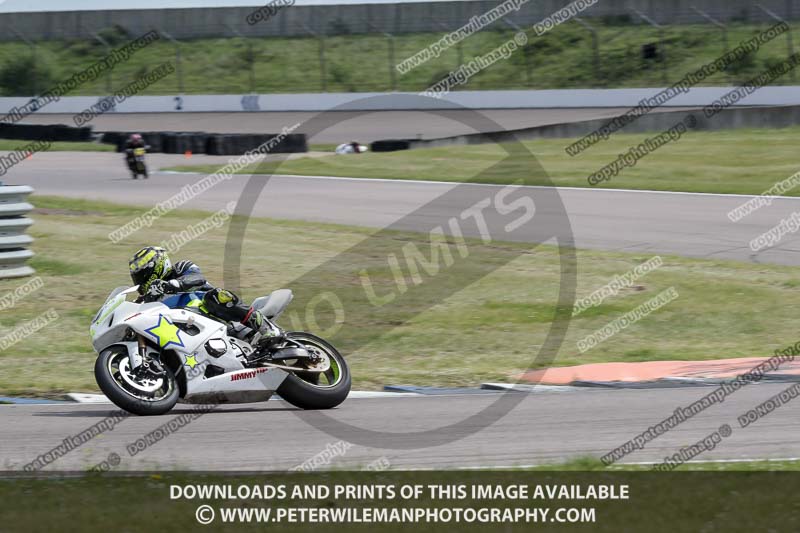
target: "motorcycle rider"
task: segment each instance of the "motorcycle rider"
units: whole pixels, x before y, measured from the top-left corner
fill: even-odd
[[[131,151],[135,148],[145,148],[146,146],[143,139],[142,135],[137,133],[132,133],[128,138],[125,143],[125,151],[131,150]]]
[[[129,136],[124,145],[124,151],[126,155],[126,162],[129,168],[133,169],[135,163],[134,156],[134,150],[137,148],[142,148],[146,150],[150,147],[145,144],[142,134],[134,133]],[[136,179],[137,175],[135,172],[133,178]],[[146,172],[143,177],[148,178]]]
[[[165,249],[159,247],[149,246],[138,251],[129,262],[130,273],[133,283],[138,285],[139,303],[157,301],[166,295],[183,292],[206,291],[199,309],[227,322],[239,322],[252,330],[251,341],[256,340],[258,349],[271,347],[285,340],[282,331],[257,310],[241,301],[237,295],[224,289],[216,288],[209,284],[197,265],[188,260],[180,261],[173,265]]]

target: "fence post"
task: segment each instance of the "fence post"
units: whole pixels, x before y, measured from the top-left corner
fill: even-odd
[[[106,49],[107,54],[110,54],[113,48],[105,39],[95,32],[90,32],[90,35],[96,40],[102,44]],[[106,91],[107,95],[111,96],[113,92],[112,71],[114,69],[107,69],[106,82]]]
[[[320,68],[320,72],[322,87],[323,92],[328,92],[327,85],[327,72],[326,55],[325,34],[323,33],[318,35],[319,49]]]
[[[710,23],[717,27],[721,29],[723,38],[723,53],[727,54],[729,47],[728,39],[727,34],[727,26],[721,22],[717,20],[710,15],[693,6],[690,8],[699,15]],[[733,79],[729,74],[729,82]]]
[[[325,34],[316,32],[303,22],[302,27],[308,34],[318,38],[318,51],[320,67],[320,73],[322,92],[327,92],[327,74],[325,50]]]
[[[600,75],[599,42],[596,29],[580,17],[574,17],[574,20],[585,29],[591,33],[593,54],[593,70],[596,82],[599,86],[601,84]]]
[[[645,14],[634,8],[633,11],[637,16],[652,26],[658,29],[659,35],[659,45],[662,55],[662,80],[665,86],[669,84],[667,71],[666,56],[666,49],[663,26],[657,23]]]
[[[772,19],[789,25],[788,21],[783,19],[773,12],[760,4],[755,4],[758,8]],[[786,32],[787,40],[788,57],[794,56],[792,33],[791,34],[791,27],[790,30]],[[789,75],[792,82],[796,81],[795,69],[789,69]]]
[[[523,49],[523,55],[525,63],[525,75],[526,85],[531,88],[532,85],[532,70],[529,56],[525,49]],[[503,18],[503,22],[517,32],[524,31],[521,27],[511,20]]]
[[[387,32],[385,35],[388,40],[389,68],[390,76],[390,80],[392,91],[398,91],[396,71],[395,44],[394,35]]]
[[[33,63],[33,74],[32,79],[34,96],[39,94],[38,78],[37,67],[37,49],[36,44],[28,39],[23,35],[16,30],[17,29],[7,27],[8,30],[28,45],[31,51],[31,55]]]
[[[174,39],[170,34],[164,31],[159,31],[163,35],[171,42],[175,45],[175,50],[176,70],[178,85],[178,94],[184,94],[184,85],[182,67],[181,44],[178,40]]]
[[[247,57],[250,68],[249,69],[249,83],[250,87],[249,94],[255,94],[255,57],[251,40],[233,27],[226,25],[227,28],[236,36],[245,40],[247,48]]]
[[[32,243],[33,239],[24,233],[34,221],[25,216],[33,209],[32,205],[26,201],[27,196],[34,191],[30,186],[4,185],[0,181],[0,279],[22,277],[32,275],[35,271],[24,263],[33,256],[33,252],[26,248]]]
[[[396,66],[395,49],[394,35],[388,32],[382,30],[370,22],[367,22],[369,28],[377,33],[381,34],[387,38],[388,54],[389,82],[392,91],[397,91]]]

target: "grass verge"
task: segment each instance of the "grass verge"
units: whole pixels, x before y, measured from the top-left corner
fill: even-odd
[[[538,159],[550,179],[532,175],[531,169],[521,166],[515,170],[508,161],[504,163],[502,175],[484,171],[508,155],[501,146],[490,144],[423,149],[386,153],[376,153],[320,158],[302,158],[286,161],[279,165],[265,164],[244,169],[240,173],[270,173],[459,182],[470,180],[479,175],[481,183],[508,184],[524,178],[526,184],[553,185],[567,187],[590,187],[586,178],[653,134],[617,134],[574,157],[565,154],[564,148],[577,139],[542,139],[523,143]],[[677,141],[666,145],[638,161],[636,166],[623,169],[619,175],[596,187],[607,188],[718,193],[760,194],[769,189],[775,182],[783,180],[800,170],[796,155],[796,142],[800,127],[782,129],[748,129],[708,132],[688,132]],[[211,173],[219,167],[213,165],[172,167],[171,170]],[[791,196],[800,196],[800,187],[785,193]]]
[[[552,365],[531,361],[544,341],[553,320],[561,270],[556,248],[503,243],[469,243],[468,267],[441,267],[457,290],[437,301],[428,293],[415,298],[426,300],[420,313],[419,301],[403,299],[381,308],[353,309],[333,339],[352,364],[355,388],[368,389],[390,384],[473,386],[484,381],[505,381],[529,367],[558,366],[614,361],[691,360],[770,355],[774,349],[796,342],[795,310],[800,306],[800,278],[795,268],[713,260],[692,260],[663,256],[663,266],[636,281],[636,285],[573,317],[563,344]],[[5,334],[53,308],[60,319],[0,353],[0,394],[23,395],[96,390],[92,370],[94,356],[87,331],[92,317],[114,286],[128,285],[127,260],[140,247],[157,244],[209,216],[204,212],[176,211],[118,244],[111,244],[107,234],[145,210],[105,203],[33,196],[35,224],[30,232],[35,238],[33,264],[45,286],[0,313],[0,329]],[[341,253],[366,239],[375,230],[323,224],[252,219],[244,239],[240,292],[247,301],[280,287],[292,287],[297,295],[291,308],[304,316],[314,295],[333,290],[344,302],[363,292],[360,271],[384,268],[386,275],[372,277],[380,295],[394,282],[386,267],[388,255],[413,242],[428,257],[430,244],[425,235],[410,233],[387,233],[372,237],[358,255]],[[652,255],[579,251],[577,297],[585,297]],[[222,285],[227,224],[187,244],[172,259],[194,259],[213,283]],[[674,287],[680,297],[581,355],[575,343],[670,287]],[[23,280],[0,280],[0,298],[23,284]],[[322,333],[335,329],[324,312],[312,330]],[[335,260],[319,279],[304,276],[328,260]],[[443,281],[422,272],[424,288]],[[291,327],[294,320],[288,312],[281,324]]]
[[[114,152],[116,147],[112,145],[90,142],[52,142],[47,151],[77,151],[88,152]],[[27,145],[35,141],[29,141],[13,139],[0,139],[0,151],[14,151],[19,149],[23,149]]]

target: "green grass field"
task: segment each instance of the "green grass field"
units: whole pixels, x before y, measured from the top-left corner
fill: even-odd
[[[244,169],[240,173],[249,174],[255,172],[306,175],[348,176],[353,177],[448,181],[458,182],[470,180],[484,183],[507,184],[523,179],[526,184],[552,185],[570,187],[589,187],[587,177],[655,133],[639,134],[620,134],[612,136],[574,157],[569,156],[563,149],[577,139],[541,139],[523,143],[539,161],[549,179],[537,174],[525,161],[517,165],[511,158],[502,165],[502,173],[484,172],[494,164],[509,156],[502,146],[488,144],[448,147],[318,158],[301,158],[283,162],[278,166],[265,164]],[[722,193],[759,194],[800,170],[800,161],[797,156],[797,142],[800,126],[783,129],[748,129],[708,132],[688,132],[677,141],[663,146],[638,161],[636,166],[623,169],[619,175],[596,187],[612,188]],[[202,166],[178,166],[170,169],[210,173],[219,167],[206,165]],[[799,188],[786,192],[792,196],[800,195]]]
[[[183,41],[181,48],[184,89],[180,91],[176,75],[171,75],[145,89],[142,94],[286,93],[315,92],[422,91],[475,57],[486,54],[511,38],[515,32],[498,24],[499,31],[481,31],[456,46],[405,74],[396,73],[396,86],[392,85],[391,69],[400,62],[440,39],[444,33],[400,34],[394,38],[395,58],[390,60],[388,39],[382,35],[339,35],[325,38],[325,76],[322,72],[318,38],[220,38]],[[659,41],[658,30],[644,24],[616,24],[593,19],[599,42],[599,71],[594,69],[591,33],[572,20],[537,38],[532,28],[525,28],[529,38],[527,46],[474,76],[457,90],[495,89],[617,87],[664,87],[724,53],[721,31],[707,24],[664,27],[665,59],[642,59],[641,45]],[[1,95],[33,94],[87,67],[108,53],[100,42],[82,39],[70,41],[48,41],[37,43],[35,76],[26,62],[31,53],[26,43],[0,43],[0,84]],[[73,95],[101,95],[124,86],[165,62],[175,62],[175,44],[163,39],[139,51],[126,62],[115,67],[110,77],[102,76],[78,88]],[[780,36],[749,56],[703,82],[708,85],[735,85],[755,75],[786,56],[785,36]],[[728,41],[731,48],[768,26],[733,22],[728,27]],[[110,29],[102,35],[116,47],[137,36]],[[788,75],[775,83],[792,83]],[[335,35],[335,27],[328,34]]]
[[[351,306],[334,338],[352,365],[356,389],[375,389],[387,384],[473,386],[485,381],[506,381],[529,367],[558,366],[610,361],[699,360],[766,355],[796,341],[795,311],[800,304],[800,278],[795,268],[712,260],[693,260],[664,256],[662,267],[640,279],[635,286],[574,317],[554,361],[533,360],[554,320],[561,269],[556,249],[495,242],[486,245],[470,242],[468,258],[442,270],[448,278],[422,275],[424,291],[381,308]],[[0,327],[5,333],[53,308],[61,318],[0,353],[0,395],[57,395],[66,391],[96,391],[92,370],[94,356],[88,334],[89,321],[113,287],[129,284],[126,262],[138,247],[156,244],[208,216],[204,213],[178,211],[118,244],[111,244],[107,235],[143,210],[101,203],[33,196],[35,224],[30,232],[35,238],[33,264],[45,286],[0,314]],[[364,300],[360,270],[368,268],[378,294],[395,285],[386,271],[387,256],[412,242],[427,256],[430,245],[425,234],[383,233],[366,241],[372,230],[344,226],[252,219],[244,239],[241,293],[249,301],[278,287],[291,286],[297,293],[292,308],[302,321],[312,297],[322,291],[332,290],[343,302]],[[584,297],[652,255],[578,251],[577,256],[577,297]],[[675,287],[680,297],[582,355],[575,343],[669,287]],[[184,246],[173,259],[189,258],[201,265],[211,282],[222,285],[224,248],[227,234],[224,226]],[[361,241],[366,242],[357,254],[352,251],[310,281],[302,276]],[[22,284],[22,280],[0,281],[0,298]],[[439,299],[442,282],[458,289]],[[316,331],[332,329],[322,312]],[[291,327],[294,321],[288,313],[281,324]]]

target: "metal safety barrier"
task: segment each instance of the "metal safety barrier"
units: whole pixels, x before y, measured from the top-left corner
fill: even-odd
[[[34,191],[30,186],[20,185],[4,185],[0,182],[0,279],[29,276],[35,272],[30,266],[25,264],[34,254],[28,247],[34,239],[24,233],[34,221],[26,216],[34,207],[26,201],[27,196]]]

